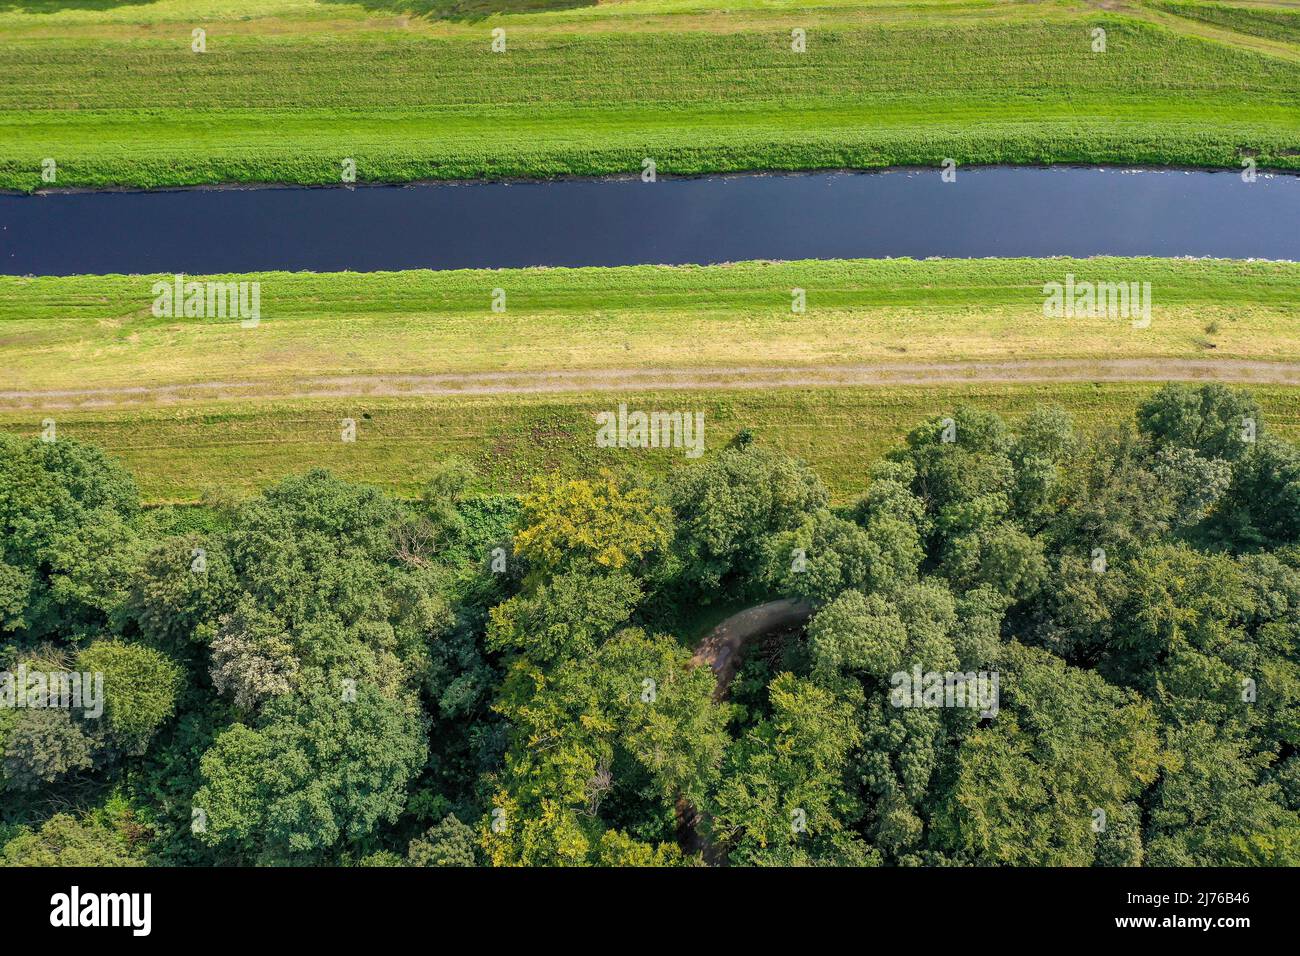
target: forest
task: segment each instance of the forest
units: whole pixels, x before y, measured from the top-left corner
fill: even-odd
[[[811,467],[766,445],[759,430],[709,436],[706,455],[642,477],[570,470],[537,474],[524,495],[487,493],[464,460],[429,461],[422,494],[407,500],[312,469],[247,497],[211,491],[199,507],[143,507],[132,475],[94,446],[62,437],[0,435],[0,855],[4,866],[1167,866],[1300,865],[1300,448],[1272,434],[1249,392],[1210,384],[1164,386],[1119,421],[1086,430],[1049,404],[1014,422],[969,405],[919,423],[895,449],[862,469],[854,499],[838,505]],[[700,657],[720,621],[773,600],[790,613],[723,663]],[[102,681],[102,706],[55,700],[56,674]]]

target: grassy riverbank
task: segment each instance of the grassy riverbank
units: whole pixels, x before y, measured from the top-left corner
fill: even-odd
[[[42,160],[56,160],[56,186],[156,186],[227,182],[338,183],[345,158],[355,160],[357,181],[637,172],[649,156],[663,173],[936,164],[949,156],[962,163],[1100,162],[1231,167],[1248,151],[1266,166],[1300,169],[1300,46],[1277,43],[1262,53],[1246,33],[1225,43],[1180,31],[1194,20],[1166,15],[1158,21],[1075,2],[831,2],[806,11],[793,2],[742,0],[722,11],[684,0],[634,0],[596,5],[531,3],[334,4],[290,0],[264,5],[245,0],[175,0],[83,10],[20,0],[0,17],[0,188],[39,189]],[[807,52],[793,52],[791,30],[807,30]],[[505,29],[506,52],[491,52],[492,29]],[[1091,30],[1106,29],[1105,53],[1092,52]],[[205,53],[192,52],[191,30],[205,29]]]
[[[1244,34],[1293,43],[1300,43],[1300,8],[1255,4],[1244,6],[1213,2],[1192,2],[1188,0],[1152,0],[1148,5],[1156,9],[1230,29]]]
[[[233,391],[251,397],[293,396],[311,390],[311,382],[332,377],[517,375],[520,382],[553,371],[592,373],[721,368],[820,368],[860,364],[1067,359],[1213,359],[1294,361],[1300,354],[1300,263],[1098,258],[1088,259],[810,261],[682,267],[427,271],[356,274],[268,273],[220,278],[260,283],[260,325],[247,330],[238,319],[154,317],[152,284],[172,276],[0,277],[0,359],[6,368],[4,393],[112,390],[240,383]],[[1044,319],[1044,285],[1071,274],[1081,281],[1151,283],[1152,323],[1145,329],[1111,318]],[[94,401],[149,401],[149,395],[108,394]],[[805,291],[806,312],[792,313],[792,289]],[[503,289],[505,312],[492,311],[493,289]]]
[[[1018,419],[1038,403],[1060,403],[1084,428],[1126,420],[1157,384],[1056,383],[814,389],[627,391],[598,394],[483,396],[448,398],[373,398],[229,403],[133,409],[91,409],[56,413],[58,435],[93,441],[125,464],[137,479],[146,502],[196,502],[203,494],[242,495],[315,465],[407,495],[416,495],[435,463],[452,454],[473,462],[483,477],[485,491],[520,491],[534,475],[553,470],[590,475],[605,467],[620,473],[663,473],[686,462],[681,450],[624,450],[596,448],[594,414],[626,401],[631,408],[699,411],[705,415],[706,455],[717,452],[738,430],[748,427],[759,440],[809,460],[840,501],[862,491],[868,466],[927,416],[949,412],[962,401]],[[1269,427],[1293,440],[1300,438],[1300,390],[1268,386],[1252,387]],[[42,416],[0,410],[0,429],[37,435]],[[356,441],[341,442],[341,420],[356,421]]]
[[[865,466],[922,419],[967,400],[1016,418],[1039,401],[1060,402],[1085,423],[1122,418],[1157,384],[1083,381],[971,382],[954,362],[1003,362],[1011,377],[1033,378],[1052,359],[1093,363],[1141,361],[1146,377],[1173,376],[1172,363],[1250,362],[1280,368],[1300,354],[1300,264],[1185,260],[1056,259],[749,263],[721,266],[233,276],[261,283],[261,321],[243,329],[238,319],[154,318],[151,277],[0,278],[0,361],[6,369],[0,429],[34,433],[52,416],[61,435],[92,440],[128,463],[150,501],[192,501],[215,487],[247,491],[316,463],[405,494],[417,490],[431,463],[450,453],[473,459],[492,490],[517,490],[528,476],[552,468],[583,472],[603,466],[657,472],[683,460],[680,452],[610,453],[595,447],[593,415],[625,401],[633,408],[702,411],[710,454],[741,428],[810,460],[844,498],[861,486]],[[1045,319],[1042,286],[1070,273],[1082,281],[1151,282],[1154,305],[1148,329],[1120,319]],[[1254,388],[1274,427],[1287,434],[1300,433],[1300,392],[1265,380]],[[914,367],[913,384],[827,386],[826,378],[865,365],[882,369]],[[791,288],[806,290],[807,312],[791,313]],[[507,289],[506,312],[490,311],[493,288]],[[357,422],[357,441],[341,442],[341,421]],[[586,375],[586,385],[557,381],[556,375]],[[779,372],[781,387],[752,387]],[[421,388],[459,390],[460,394],[418,394]]]

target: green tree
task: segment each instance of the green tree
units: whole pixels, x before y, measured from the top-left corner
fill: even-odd
[[[1013,643],[1006,647],[1000,677],[1001,705],[995,719],[969,733],[957,754],[952,783],[933,819],[937,847],[952,853],[968,853],[977,863],[1028,866],[1092,864],[1098,853],[1096,810],[1116,818],[1155,780],[1163,758],[1153,707],[1133,692],[1112,687],[1094,673],[1071,667],[1047,652]]]
[[[264,709],[266,723],[257,729],[238,723],[221,734],[201,762],[205,783],[194,796],[193,806],[203,811],[207,823],[198,838],[211,846],[233,843],[262,859],[295,859],[356,842],[372,834],[380,823],[394,823],[406,802],[407,788],[425,761],[426,740],[421,718],[413,702],[389,699],[370,686],[358,686],[354,699],[336,689],[313,684],[300,694],[274,699]]]
[[[921,583],[894,593],[890,598],[847,591],[815,616],[808,629],[812,680],[854,702],[863,743],[854,756],[851,778],[861,784],[853,790],[866,808],[864,824],[875,845],[899,862],[923,849],[926,809],[935,775],[951,764],[954,744],[968,734],[977,718],[970,710],[900,707],[892,699],[898,676],[915,671],[941,673],[982,668],[999,653],[998,627],[1006,599],[987,589],[977,589],[958,600],[936,579],[924,579]]]
[[[715,785],[723,754],[727,710],[713,701],[714,678],[708,668],[692,666],[689,655],[669,636],[650,637],[633,628],[613,636],[589,656],[565,660],[546,669],[521,656],[507,675],[497,707],[511,722],[511,739],[492,812],[498,827],[485,826],[484,837],[493,865],[577,865],[600,861],[603,834],[612,829],[605,813],[606,805],[641,798],[659,810],[658,844],[671,840],[672,807],[679,797],[699,804]]]
[[[448,814],[440,823],[429,829],[422,838],[411,841],[408,851],[410,865],[420,867],[473,867],[482,865],[478,836],[473,828],[463,823],[453,814]]]
[[[681,580],[701,601],[712,601],[733,575],[744,584],[753,579],[762,565],[762,548],[770,535],[799,528],[804,518],[826,507],[830,495],[812,470],[797,460],[751,445],[741,448],[731,448],[673,473],[668,482],[667,496],[676,519],[677,532],[674,546],[679,558]]]
[[[1264,432],[1258,406],[1251,393],[1218,383],[1209,383],[1199,386],[1171,383],[1163,387],[1138,408],[1137,417],[1140,430],[1151,437],[1158,447],[1166,445],[1195,450],[1201,457],[1234,460],[1241,458],[1249,449],[1251,443],[1243,436],[1250,434],[1253,439]]]
[[[222,618],[211,646],[211,678],[218,693],[229,695],[238,708],[252,712],[268,699],[291,691],[298,677],[300,665],[294,644],[283,621],[274,614],[262,608],[246,595],[231,613]]]
[[[115,739],[130,753],[141,754],[159,727],[173,716],[183,680],[183,671],[173,660],[152,648],[115,640],[98,640],[78,654],[77,666],[83,673],[103,674],[104,702],[104,717]]]
[[[614,571],[637,568],[642,560],[665,551],[672,537],[671,513],[644,489],[625,486],[606,472],[597,481],[537,479],[523,503],[523,508],[514,542],[515,552],[526,559],[534,572],[547,577],[577,565]]]
[[[51,708],[23,710],[18,717],[10,719],[4,734],[3,777],[8,788],[19,791],[41,789],[75,772],[88,770],[93,766],[94,740],[84,732],[81,724],[73,719],[67,710]]]
[[[135,628],[146,643],[172,654],[185,654],[194,644],[211,641],[217,617],[231,609],[234,580],[231,567],[223,552],[204,537],[191,534],[169,537],[157,542],[145,555],[138,571],[133,577],[120,610],[118,625],[125,633]]]
[[[335,859],[398,818],[416,775],[431,762],[439,772],[467,751],[472,729],[450,720],[482,704],[474,688],[485,667],[475,648],[464,643],[456,617],[444,593],[450,579],[438,564],[416,559],[400,535],[409,513],[375,489],[350,484],[319,470],[285,481],[239,507],[219,546],[230,565],[233,584],[230,612],[219,617],[211,645],[211,673],[217,688],[235,699],[249,723],[233,725],[217,736],[200,763],[204,780],[194,799],[208,820],[203,843],[236,860]],[[443,723],[434,756],[426,751],[427,720],[419,706],[419,690],[429,691]],[[468,664],[467,682],[459,686],[448,668],[461,660]]]
[[[1214,519],[1219,538],[1235,549],[1244,551],[1257,547],[1278,547],[1300,542],[1300,453],[1294,445],[1275,438],[1265,437],[1257,442],[1246,456],[1236,464],[1230,486],[1219,503]]]
[[[821,688],[785,672],[774,679],[769,688],[772,716],[759,722],[729,748],[720,784],[711,805],[710,829],[714,839],[734,863],[839,862],[839,841],[851,843],[851,826],[860,810],[843,786],[851,751],[862,740],[850,705]]]
[[[871,588],[893,583],[893,567],[876,577],[884,563],[879,547],[858,524],[823,510],[804,517],[799,527],[774,534],[763,543],[762,580],[778,594],[799,597],[817,604],[824,603],[848,587]]]
[[[666,842],[653,845],[635,840],[621,831],[611,830],[602,834],[596,850],[595,865],[607,867],[636,867],[640,868],[678,866],[683,865],[685,860],[679,848]]]
[[[549,581],[538,584],[531,593],[519,594],[491,609],[487,637],[488,647],[499,650],[510,649],[527,653],[531,659],[544,663],[590,654],[598,644],[624,624],[642,597],[642,589],[638,580],[623,572],[598,574],[575,571],[560,574]]]
[[[1014,511],[1019,521],[1031,523],[1034,529],[1054,511],[1054,499],[1059,495],[1063,472],[1078,452],[1081,444],[1068,414],[1059,407],[1036,406],[1029,414],[1019,429],[1010,449],[1010,457],[1015,469],[1015,484],[1011,495]]]
[[[69,637],[95,633],[104,628],[123,595],[123,586],[138,558],[138,541],[131,525],[138,512],[138,494],[132,478],[92,446],[61,438],[56,441],[24,440],[0,433],[0,614],[4,627],[31,642],[52,636]]]
[[[144,859],[128,845],[122,834],[94,817],[80,819],[68,813],[58,813],[48,819],[36,830],[27,829],[6,843],[0,851],[0,865],[28,867],[136,867],[145,865]]]
[[[1285,809],[1276,783],[1266,780],[1262,772],[1270,761],[1270,756],[1253,753],[1251,743],[1237,723],[1216,726],[1207,721],[1197,721],[1181,726],[1166,727],[1166,748],[1173,756],[1155,788],[1149,815],[1147,864],[1154,866],[1204,866],[1245,861],[1255,854],[1269,852],[1267,835],[1279,829],[1300,827],[1300,815]]]

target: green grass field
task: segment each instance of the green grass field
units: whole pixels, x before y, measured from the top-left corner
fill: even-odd
[[[839,501],[851,499],[865,487],[867,467],[925,418],[946,412],[962,401],[1017,418],[1039,403],[1059,403],[1086,429],[1132,420],[1134,409],[1157,385],[1072,383],[1050,385],[960,385],[928,387],[681,391],[521,396],[280,401],[58,412],[58,435],[95,442],[133,471],[146,502],[193,502],[207,493],[241,496],[283,477],[317,466],[406,495],[416,495],[434,463],[449,455],[459,455],[478,467],[485,491],[522,491],[531,477],[550,470],[591,475],[604,466],[620,473],[660,474],[688,462],[680,450],[596,448],[594,415],[626,401],[632,409],[701,411],[705,416],[706,455],[716,452],[741,428],[750,428],[758,440],[798,455],[813,464]],[[1265,386],[1252,388],[1265,414],[1265,425],[1288,438],[1300,438],[1300,390]],[[41,414],[0,411],[0,429],[36,436],[40,431]],[[357,423],[355,443],[341,441],[341,421],[349,417]]]
[[[194,501],[208,489],[250,490],[316,463],[408,495],[418,489],[432,463],[451,453],[477,463],[489,490],[516,490],[542,469],[663,471],[684,460],[681,451],[618,452],[596,448],[594,414],[626,401],[632,409],[704,411],[707,451],[714,452],[742,427],[813,462],[842,499],[860,489],[867,465],[922,419],[967,400],[1015,417],[1041,401],[1061,403],[1087,425],[1124,420],[1155,384],[961,383],[936,373],[933,386],[739,388],[755,368],[824,369],[854,363],[934,363],[964,360],[1148,359],[1157,372],[1171,359],[1294,361],[1300,349],[1300,264],[1185,260],[892,260],[744,263],[726,266],[235,276],[262,282],[262,320],[256,329],[241,328],[238,320],[153,318],[150,277],[0,278],[0,362],[6,369],[0,428],[35,434],[46,417],[54,417],[60,435],[99,443],[132,468],[150,502]],[[511,372],[525,377],[557,370],[612,371],[599,388],[574,392],[444,396],[367,394],[362,380],[338,397],[312,398],[306,382],[326,376],[397,376]],[[1073,272],[1079,280],[1152,282],[1152,326],[1139,330],[1121,319],[1044,319],[1042,285]],[[622,371],[718,368],[735,369],[737,387],[663,387],[630,381]],[[1300,434],[1300,391],[1268,385],[1255,388],[1275,428]],[[188,395],[152,396],[129,390],[217,381],[248,384],[223,402]],[[806,289],[807,313],[790,313],[792,287]],[[490,312],[491,289],[507,289],[507,312]],[[341,441],[341,421],[357,421],[357,442]]]
[[[239,383],[242,393],[262,396],[302,394],[310,380],[333,376],[410,376],[709,368],[728,366],[797,368],[861,364],[1038,359],[1221,359],[1295,361],[1300,352],[1300,263],[1158,259],[881,260],[750,263],[704,267],[645,267],[318,274],[269,273],[220,279],[260,282],[261,323],[245,329],[237,318],[155,318],[151,311],[156,276],[0,278],[0,359],[6,368],[2,393]],[[1043,285],[1069,275],[1079,280],[1151,283],[1151,326],[1140,330],[1120,318],[1046,319],[1043,315]],[[807,312],[791,313],[793,288],[805,289]],[[491,312],[492,290],[505,290],[506,312]]]
[[[1157,9],[1224,27],[1250,35],[1294,43],[1300,42],[1300,8],[1252,4],[1248,6],[1211,2],[1192,2],[1188,0],[1151,0],[1149,5]]]
[[[723,11],[701,0],[626,0],[622,2],[367,2],[177,0],[70,7],[64,3],[10,0],[0,17],[0,188],[38,189],[43,158],[58,165],[57,186],[152,186],[226,182],[338,183],[344,158],[356,160],[358,181],[636,172],[652,156],[661,173],[936,164],[949,156],[962,163],[1101,162],[1235,167],[1246,150],[1270,167],[1300,169],[1300,46],[1233,33],[1229,42],[1193,35],[1198,21],[1136,9],[1131,15],[1069,0],[1029,3],[976,0],[906,3],[836,0],[807,9],[786,0],[739,0]],[[807,53],[792,52],[790,30],[808,30]],[[206,53],[191,52],[191,29],[206,29]],[[506,53],[491,52],[491,29],[506,29]],[[1091,52],[1091,29],[1107,30],[1106,52]]]

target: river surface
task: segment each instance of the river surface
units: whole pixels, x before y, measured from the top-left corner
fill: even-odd
[[[364,271],[435,268],[711,263],[752,259],[913,257],[1170,256],[1300,259],[1300,176],[1263,174],[1247,184],[1237,172],[1142,171],[1072,167],[958,169],[952,183],[933,170],[736,175],[690,178],[570,180],[309,188],[273,187],[0,195],[0,274],[209,273],[273,270]]]

